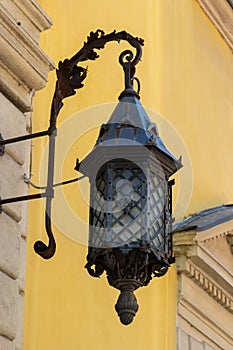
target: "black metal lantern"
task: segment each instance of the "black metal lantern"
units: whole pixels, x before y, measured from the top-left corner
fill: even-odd
[[[173,261],[171,228],[172,218],[172,186],[175,181],[169,181],[169,177],[175,173],[181,166],[181,162],[174,157],[166,148],[159,136],[156,125],[150,121],[139,100],[139,95],[132,87],[133,77],[130,73],[130,62],[123,63],[123,53],[120,57],[120,63],[124,66],[126,87],[119,97],[120,101],[107,123],[102,125],[97,142],[93,150],[80,164],[79,171],[90,178],[90,211],[89,248],[86,267],[91,276],[99,277],[105,270],[109,284],[122,292],[115,307],[122,323],[126,325],[131,323],[138,309],[137,301],[133,293],[137,288],[148,285],[153,276],[159,277],[164,275]]]
[[[164,275],[173,261],[172,254],[172,186],[175,182],[168,179],[183,165],[166,148],[159,136],[156,125],[150,121],[139,100],[140,82],[135,76],[135,65],[141,60],[143,40],[124,31],[105,34],[102,29],[95,32],[91,32],[83,46],[74,56],[59,63],[57,71],[57,80],[51,107],[49,126],[47,130],[4,140],[0,133],[0,156],[4,156],[4,146],[8,144],[44,136],[49,136],[49,146],[47,186],[40,187],[35,185],[26,176],[25,181],[36,188],[46,190],[39,193],[18,197],[0,199],[0,210],[3,204],[46,197],[45,226],[49,240],[47,244],[41,241],[36,241],[34,246],[35,252],[45,259],[50,259],[56,252],[56,243],[52,232],[51,219],[52,200],[54,196],[54,187],[79,181],[82,177],[53,184],[54,170],[55,140],[57,132],[56,122],[65,98],[74,95],[77,89],[83,88],[83,82],[87,75],[87,69],[79,66],[79,63],[88,60],[94,60],[99,57],[95,50],[103,49],[108,42],[125,40],[136,49],[135,57],[129,49],[121,53],[119,60],[123,67],[125,76],[125,88],[119,97],[120,101],[109,120],[107,124],[102,125],[96,145],[92,151],[81,163],[77,162],[76,170],[89,177],[91,186],[90,205],[90,221],[89,244],[86,268],[92,276],[99,277],[105,270],[109,284],[122,291],[116,305],[116,310],[123,324],[130,324],[138,309],[138,304],[133,292],[138,288],[147,285],[153,276],[159,277]],[[138,91],[134,91],[133,84],[134,79],[138,84]]]

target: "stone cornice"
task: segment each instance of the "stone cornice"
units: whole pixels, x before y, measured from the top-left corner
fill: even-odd
[[[195,339],[198,333],[200,340],[204,338],[205,339],[204,343],[205,345],[210,344],[214,347],[209,349],[217,349],[231,350],[233,342],[232,336],[231,321],[232,314],[228,313],[223,307],[221,311],[217,307],[218,311],[213,305],[211,305],[205,300],[203,305],[203,303],[199,303],[200,300],[193,299],[189,297],[192,293],[193,286],[191,284],[187,289],[187,294],[180,301],[178,309],[179,320],[178,323],[178,327],[182,329],[182,324],[186,323],[189,327],[188,333],[192,333]],[[205,346],[204,345],[204,349],[210,348]],[[183,282],[187,285],[187,280]],[[218,316],[216,320],[216,310]],[[200,295],[200,298],[203,298],[203,295]],[[185,350],[189,348],[184,347]]]
[[[210,231],[208,235],[204,232],[198,234],[195,229],[177,232],[173,233],[173,249],[176,259],[176,266],[178,274],[182,274],[183,273],[193,280],[198,286],[204,290],[214,299],[227,310],[233,314],[233,300],[232,295],[233,273],[215,256],[206,248],[203,242],[206,239],[216,239],[220,236],[227,236],[230,231],[222,231],[218,225],[218,234],[216,228],[212,229],[212,236]],[[204,235],[205,239],[200,236]]]
[[[54,67],[52,61],[48,57],[21,26],[17,26],[10,16],[3,9],[0,13],[1,25],[0,37],[1,47],[0,58],[21,80],[25,82],[28,87],[37,90],[42,88],[47,80],[47,73]]]
[[[197,1],[200,5],[204,11],[213,23],[231,50],[232,52],[233,50],[233,11],[232,7],[228,1],[226,0],[197,0]]]
[[[49,29],[52,25],[52,21],[49,17],[38,4],[35,0],[19,0],[21,1],[15,0],[1,0],[1,9],[8,13],[8,16],[10,16],[15,24],[21,27],[39,44],[39,36],[42,31]]]
[[[233,233],[231,232],[230,231],[227,235],[227,241],[230,247],[232,255],[233,253]]]
[[[21,111],[26,112],[31,110],[31,103],[32,91],[41,89],[44,87],[47,80],[48,72],[54,68],[54,64],[44,52],[42,51],[37,42],[37,35],[25,20],[25,24],[16,20],[15,15],[6,6],[13,3],[4,0],[0,10],[0,83],[0,89]],[[31,9],[32,4],[36,5],[34,1],[24,0],[20,3],[20,8],[25,9],[21,18],[18,12],[17,16],[21,19],[25,17],[26,5]],[[41,29],[48,27],[50,22],[46,21],[44,16],[41,17],[45,19],[37,22],[37,23]],[[39,18],[38,6],[37,4],[37,14]],[[39,33],[38,29],[35,30]]]
[[[0,60],[0,90],[18,109],[23,112],[27,112],[32,110],[32,99],[34,95],[33,89],[31,92],[28,88],[19,77],[17,77],[14,73],[10,71],[6,65]]]
[[[35,0],[23,0],[17,1],[19,0],[13,0],[14,4],[19,8],[33,25],[38,29],[39,33],[45,30],[50,28],[53,24],[52,21],[42,8],[41,8]]]
[[[229,220],[226,222],[222,223],[204,231],[200,232],[199,233],[196,238],[199,242],[206,242],[210,240],[217,239],[220,237],[224,237],[232,233],[233,233],[233,220]]]
[[[196,284],[197,284],[213,298],[227,310],[233,314],[233,299],[232,297],[226,290],[219,286],[219,284],[209,276],[201,270],[196,267],[192,262],[187,262],[186,266],[186,270],[185,272],[187,276],[193,279]]]

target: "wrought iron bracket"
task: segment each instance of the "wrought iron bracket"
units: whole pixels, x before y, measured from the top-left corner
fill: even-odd
[[[36,138],[49,135],[49,129],[47,130],[35,133],[29,134],[24,135],[8,139],[3,139],[3,137],[1,133],[0,134],[0,156],[3,156],[5,153],[5,145],[8,144],[15,143],[23,141],[30,139]]]
[[[42,198],[47,196],[47,192],[43,192],[41,193],[28,195],[15,197],[12,197],[4,199],[3,200],[0,196],[0,213],[2,213],[2,205],[16,202],[25,201]],[[79,177],[68,180],[53,184],[53,188],[56,187],[61,186],[75,182],[79,181],[87,176],[84,175]],[[36,189],[45,189],[45,191],[47,187],[45,186],[38,186],[36,185],[24,174],[23,178],[24,182]]]
[[[33,195],[12,198],[0,200],[0,205],[12,202],[35,199],[46,196],[45,225],[47,234],[49,241],[48,245],[41,241],[35,242],[34,247],[35,252],[45,259],[51,258],[55,253],[56,249],[56,245],[51,226],[51,203],[54,196],[53,181],[54,175],[55,140],[57,132],[56,124],[58,115],[63,105],[63,99],[76,94],[76,90],[83,87],[83,82],[87,75],[87,68],[80,67],[77,63],[89,60],[96,60],[99,56],[95,50],[99,50],[104,48],[106,43],[113,41],[119,42],[123,40],[127,41],[130,45],[136,49],[136,56],[129,50],[125,50],[120,56],[120,62],[123,67],[125,75],[125,89],[122,94],[131,94],[135,95],[139,98],[138,93],[133,90],[133,82],[136,64],[140,61],[142,51],[141,47],[144,43],[143,39],[134,37],[125,31],[116,32],[115,30],[109,34],[105,34],[103,30],[98,30],[90,33],[82,48],[72,57],[59,62],[56,72],[57,76],[57,80],[51,106],[50,119],[48,130],[32,134],[21,136],[6,140],[4,140],[0,134],[0,155],[4,155],[5,145],[47,135],[49,136],[48,167],[46,192]],[[76,169],[80,166],[77,162]]]
[[[0,156],[3,156],[5,152],[5,145],[6,144],[2,143],[3,139],[1,132],[0,135]]]
[[[49,136],[50,140],[49,147],[49,154],[53,156],[53,161],[49,160],[48,171],[48,178],[49,176],[49,171],[53,171],[54,165],[54,148],[52,143],[51,145],[51,139],[54,139],[56,135],[56,124],[55,126],[50,123],[48,130],[16,137],[4,140],[1,135],[0,142],[0,153],[2,157],[5,152],[5,145],[8,144],[15,143],[27,140],[44,136]],[[49,243],[47,247],[44,243],[39,241],[35,243],[34,248],[37,253],[45,259],[49,259],[53,256],[55,252],[56,246],[51,229],[51,221],[50,217],[51,211],[51,207],[47,203],[46,207],[46,231],[49,238]],[[53,192],[53,187],[47,185],[46,189],[47,190],[43,193],[28,195],[19,197],[15,197],[3,199],[0,199],[0,214],[2,211],[2,205],[10,203],[31,200],[46,197],[46,203],[51,202],[54,195]],[[49,215],[47,215],[47,211],[48,209]]]
[[[2,199],[0,196],[0,213],[2,213],[2,205],[10,203],[18,202],[22,201],[26,201],[46,197],[46,193],[44,192],[45,193],[34,194],[22,196],[17,197],[13,197],[5,199]]]

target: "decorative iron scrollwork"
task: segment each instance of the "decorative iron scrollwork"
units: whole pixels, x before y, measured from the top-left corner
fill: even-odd
[[[123,68],[126,63],[130,65],[130,78],[132,81],[135,71],[135,65],[140,61],[142,53],[141,45],[142,47],[144,44],[144,40],[133,36],[125,31],[118,32],[114,31],[106,35],[103,30],[98,29],[97,31],[90,33],[82,48],[70,59],[66,59],[59,62],[57,71],[57,79],[55,91],[53,99],[51,115],[56,118],[63,105],[62,100],[67,97],[74,95],[77,91],[74,91],[81,88],[85,85],[81,84],[87,75],[87,68],[80,67],[78,64],[87,60],[95,60],[100,57],[95,50],[103,49],[108,42],[115,41],[119,42],[123,39],[136,49],[135,57],[129,49],[121,53],[119,60]],[[122,59],[126,57],[126,62]]]
[[[99,277],[106,271],[108,281],[111,286],[120,290],[121,292],[118,299],[115,308],[121,321],[125,326],[131,323],[139,307],[135,296],[134,291],[140,287],[148,285],[150,281],[153,277],[160,277],[166,274],[167,271],[170,264],[164,257],[162,258],[159,253],[154,251],[150,247],[146,247],[142,244],[140,249],[129,249],[126,247],[122,247],[111,249],[98,249],[88,254],[86,267],[90,275],[94,277]]]
[[[125,31],[118,32],[114,31],[106,35],[103,30],[98,29],[97,31],[90,33],[82,48],[70,59],[66,59],[59,62],[58,67],[56,71],[57,77],[56,85],[51,107],[50,120],[50,124],[48,129],[49,141],[49,148],[48,169],[46,195],[46,211],[45,222],[46,230],[49,240],[49,244],[47,245],[41,241],[37,241],[34,246],[35,252],[45,259],[51,258],[55,253],[56,245],[51,226],[51,202],[54,195],[53,187],[54,169],[55,142],[56,132],[56,124],[58,115],[63,105],[63,99],[70,96],[74,95],[76,91],[84,86],[83,82],[87,75],[87,68],[85,68],[78,66],[79,63],[88,60],[96,60],[99,56],[95,50],[99,50],[104,48],[106,43],[113,41],[119,42],[124,39],[126,41],[137,50],[134,59],[132,51],[127,51],[128,67],[130,64],[131,69],[130,82],[133,78],[133,72],[135,72],[135,66],[141,58],[141,47],[144,42],[141,38],[134,37]]]
[[[106,271],[109,284],[114,286],[118,279],[134,279],[140,282],[141,286],[146,286],[153,277],[160,277],[164,275],[170,265],[168,261],[160,252],[156,252],[152,249],[148,247],[143,247],[143,244],[140,249],[129,249],[128,247],[110,248],[105,248],[96,249],[92,252],[88,254],[86,267],[90,275],[94,277],[100,277],[104,271]]]

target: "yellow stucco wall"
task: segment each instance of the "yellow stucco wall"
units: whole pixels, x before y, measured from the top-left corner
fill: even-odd
[[[173,124],[185,142],[192,161],[194,184],[191,202],[187,212],[192,212],[231,201],[233,193],[229,175],[233,169],[233,164],[229,150],[232,146],[232,97],[231,79],[233,72],[232,55],[219,34],[195,1],[191,0],[122,1],[114,2],[107,1],[42,0],[37,1],[53,20],[55,26],[41,37],[41,46],[56,63],[61,59],[72,56],[82,45],[90,31],[101,27],[106,32],[124,29],[136,36],[140,36],[145,39],[142,62],[138,65],[137,74],[141,81],[142,88],[141,99],[143,105],[157,111]],[[175,350],[176,294],[176,275],[173,267],[162,279],[154,279],[149,286],[136,292],[140,306],[139,311],[132,325],[125,327],[120,324],[113,308],[119,292],[108,286],[104,276],[100,279],[91,278],[83,267],[85,263],[86,247],[72,241],[54,227],[57,244],[57,253],[51,261],[44,261],[33,252],[33,243],[38,239],[45,238],[44,230],[43,207],[40,201],[30,202],[29,230],[27,244],[27,272],[25,298],[25,321],[24,350],[88,350],[94,347],[98,349],[125,350],[130,348],[152,350]],[[123,74],[118,62],[118,55],[128,44],[109,43],[100,53],[101,57],[95,62],[88,62],[88,76],[83,89],[77,91],[77,95],[66,100],[59,119],[60,126],[79,110],[99,104],[115,102],[123,86],[122,80]],[[61,167],[64,180],[78,175],[73,170],[75,157],[83,157],[91,148],[95,141],[96,129],[72,145],[62,165],[58,162],[64,139],[58,140],[56,163],[56,171]],[[56,74],[52,72],[46,89],[36,94],[33,119],[33,130],[38,131],[46,128]],[[66,197],[72,208],[87,219],[87,207],[80,198],[76,185],[71,185],[65,189]],[[47,140],[35,140],[33,150],[33,182],[40,182],[41,153]],[[69,232],[69,224],[66,220],[65,209],[59,204],[64,226]],[[102,123],[108,119],[108,114],[101,116]],[[59,191],[53,203],[59,202]],[[79,234],[83,228],[78,225],[76,229]],[[80,118],[83,127],[85,116]],[[186,182],[188,173],[181,180]],[[169,148],[173,151],[172,139]]]

